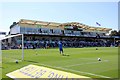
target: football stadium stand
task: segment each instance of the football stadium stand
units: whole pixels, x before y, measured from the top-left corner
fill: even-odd
[[[58,41],[62,41],[64,47],[104,47],[108,47],[113,45],[118,46],[118,44],[116,44],[120,42],[120,41],[117,41],[115,42],[114,38],[107,35],[112,29],[108,28],[96,27],[90,26],[82,23],[74,22],[62,23],[50,22],[38,21],[32,20],[22,19],[18,22],[13,22],[13,23],[10,27],[10,31],[8,36],[11,35],[23,34],[24,36],[24,48],[28,49],[29,48],[50,48],[57,47],[58,45]],[[10,40],[6,39],[2,41],[4,44],[2,44],[2,49],[8,49],[8,47],[14,49],[16,49],[21,48],[22,40],[21,41],[21,36],[17,36],[10,39]],[[10,41],[11,39],[12,43],[9,43]],[[6,46],[4,45],[8,45],[6,48]],[[8,44],[11,44],[9,45]]]

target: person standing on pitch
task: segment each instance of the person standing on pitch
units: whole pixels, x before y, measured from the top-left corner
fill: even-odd
[[[58,45],[59,47],[60,54],[65,55],[63,53],[63,49],[62,42],[59,41]]]

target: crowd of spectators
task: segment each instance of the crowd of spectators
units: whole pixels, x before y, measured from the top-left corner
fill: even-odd
[[[116,41],[116,42],[110,40],[98,39],[94,39],[90,38],[92,39],[87,38],[89,39],[83,38],[61,38],[63,39],[57,38],[51,38],[53,39],[49,38],[43,38],[35,39],[37,38],[29,39],[25,38],[24,43],[24,47],[25,49],[29,49],[44,48],[51,48],[58,47],[58,42],[61,41],[63,45],[63,47],[67,47],[65,48],[70,47],[76,48],[89,47],[105,47],[118,46],[120,45],[120,41]],[[8,48],[14,49],[18,49],[22,47],[21,41],[20,40],[18,44],[17,41],[12,41],[12,43],[7,45],[6,44],[2,44],[2,48],[5,49],[10,49]],[[15,42],[17,43],[14,43]]]
[[[103,47],[118,46],[119,44],[119,42],[114,43],[114,41],[100,39],[94,40],[96,39],[86,39],[74,38],[70,38],[56,39],[51,39],[47,38],[49,39],[44,39],[36,40],[38,39],[28,41],[27,39],[25,42],[24,47],[27,48],[51,48],[58,47],[58,42],[61,41],[63,45],[63,47],[73,47],[77,48],[84,47]]]

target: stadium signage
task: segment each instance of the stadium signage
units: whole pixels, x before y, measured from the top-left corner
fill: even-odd
[[[15,78],[67,78],[65,79],[70,78],[74,78],[72,77],[77,78],[87,78],[89,77],[82,76],[67,72],[62,71],[49,68],[40,66],[33,65],[30,65],[26,66],[22,68],[7,74],[5,74],[9,77],[14,79]]]
[[[39,25],[38,23],[37,28],[42,28],[42,25]]]
[[[78,28],[78,30],[84,30],[82,28]]]
[[[63,28],[68,29],[73,29],[73,26],[66,26]]]

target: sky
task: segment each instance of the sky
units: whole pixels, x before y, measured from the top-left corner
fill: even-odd
[[[0,23],[0,31],[4,31],[7,32],[11,29],[9,29],[10,25],[14,22],[18,22],[21,19],[26,19],[42,21],[55,22],[61,23],[72,22],[77,22],[92,26],[97,27],[112,28],[114,30],[118,30],[118,3],[116,2],[2,2],[0,6],[1,13],[0,18],[1,18]],[[101,26],[99,26],[95,23],[97,22],[101,24]]]

